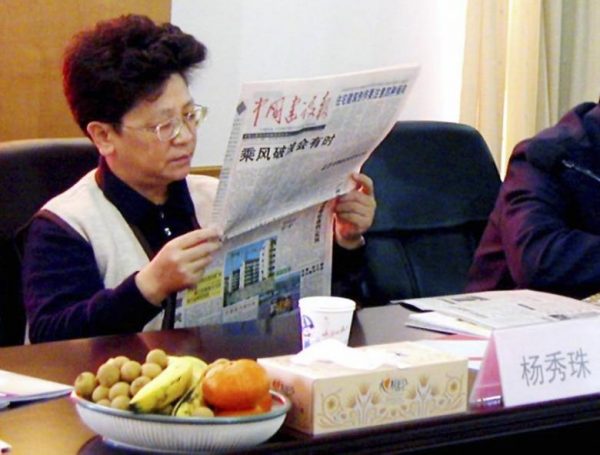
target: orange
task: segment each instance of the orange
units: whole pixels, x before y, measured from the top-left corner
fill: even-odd
[[[263,397],[262,397],[254,407],[249,409],[235,410],[217,410],[215,413],[216,416],[226,417],[239,416],[243,416],[259,414],[265,413],[270,411],[272,406],[272,397],[270,393],[268,393]]]
[[[240,359],[218,363],[207,372],[202,384],[202,391],[206,403],[219,411],[229,411],[252,410],[268,395],[270,400],[269,389],[269,378],[264,368],[255,361],[250,359]]]

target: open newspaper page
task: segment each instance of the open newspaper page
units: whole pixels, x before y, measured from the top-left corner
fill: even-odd
[[[235,114],[211,222],[223,231],[223,246],[196,287],[179,293],[175,326],[192,326],[270,317],[296,308],[300,297],[310,295],[329,295],[331,282],[331,255],[333,236],[331,200],[353,188],[350,173],[357,171],[395,123],[404,100],[412,86],[417,73],[417,67],[392,67],[378,70],[301,80],[267,81],[244,84]]]

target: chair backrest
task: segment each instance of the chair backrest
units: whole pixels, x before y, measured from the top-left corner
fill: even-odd
[[[374,179],[377,208],[374,224],[367,234],[367,292],[371,300],[379,303],[393,299],[424,297],[462,292],[466,283],[467,272],[489,215],[495,203],[501,181],[490,152],[482,137],[475,129],[462,124],[428,121],[398,122],[365,163],[362,171]]]
[[[39,139],[12,141],[0,143],[0,346],[21,344],[24,339],[26,317],[21,296],[20,261],[16,247],[15,236],[17,232],[47,200],[65,190],[73,184],[83,175],[97,165],[98,155],[96,148],[90,141],[84,138],[70,138],[66,139]]]

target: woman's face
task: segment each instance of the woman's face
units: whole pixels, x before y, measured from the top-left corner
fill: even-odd
[[[115,151],[106,157],[107,163],[113,172],[125,182],[141,193],[165,190],[169,183],[186,178],[191,168],[191,161],[196,143],[196,128],[184,122],[178,134],[170,140],[162,141],[157,137],[155,127],[171,120],[182,121],[185,114],[189,114],[194,108],[194,103],[184,79],[178,74],[174,74],[165,83],[160,94],[156,97],[139,102],[122,117],[121,130],[111,135],[111,141]]]

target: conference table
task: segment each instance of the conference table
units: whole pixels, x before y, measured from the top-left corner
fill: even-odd
[[[299,433],[284,427],[268,441],[243,453],[440,453],[457,454],[505,450],[533,450],[535,454],[595,446],[600,424],[600,394],[533,405],[508,408],[501,406],[474,409],[453,415],[316,436]],[[249,357],[255,358],[294,353],[300,350],[299,316],[295,311],[273,319],[221,325],[119,336],[109,336],[4,348],[0,348],[0,369],[70,384],[81,371],[93,370],[108,358],[123,354],[133,358],[143,358],[149,349],[161,348],[174,355],[183,354],[197,355],[209,361],[222,357],[232,358]],[[80,421],[73,404],[68,397],[10,407],[0,412],[0,438],[12,444],[12,454],[68,455],[73,454],[118,454],[133,453],[107,445]],[[355,314],[349,345],[356,346],[437,337],[435,333],[404,327],[408,311],[397,304],[358,310]]]

